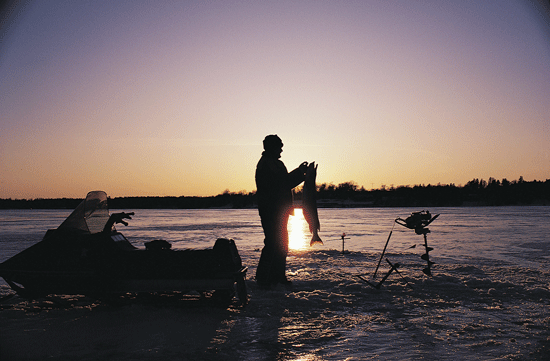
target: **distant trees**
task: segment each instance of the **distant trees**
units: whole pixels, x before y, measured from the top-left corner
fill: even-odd
[[[252,208],[255,204],[255,192],[246,193],[246,191],[232,192],[225,190],[222,194],[208,197],[187,197],[183,196],[179,197],[117,197],[109,200],[109,207],[115,209],[194,209],[217,208]]]
[[[352,181],[341,183],[337,185],[324,183],[317,186],[318,207],[396,207],[409,206],[414,207],[441,206],[470,206],[474,205],[485,206],[518,205],[550,205],[550,179],[543,182],[535,180],[530,182],[521,177],[517,180],[510,181],[505,178],[500,181],[491,177],[487,181],[477,178],[473,179],[462,186],[436,184],[438,185],[392,186],[388,188],[384,186],[379,189],[368,190]],[[226,190],[219,195],[207,197],[115,197],[109,200],[110,209],[146,209],[150,208],[165,209],[240,208],[252,208],[256,206],[256,193],[243,191],[233,192]],[[24,200],[0,199],[0,209],[74,209],[83,199],[61,198],[63,199],[40,199]],[[302,195],[302,190],[300,186],[294,192],[294,200],[300,202]]]
[[[477,178],[471,180],[465,186],[461,187],[454,184],[444,185],[440,184],[434,185],[424,185],[389,187],[383,186],[379,189],[367,191],[363,186],[359,188],[355,182],[347,182],[336,185],[324,183],[318,186],[318,200],[336,200],[340,202],[333,202],[331,206],[373,206],[377,207],[398,206],[454,206],[477,205],[497,206],[502,205],[527,205],[531,204],[550,205],[550,180],[527,182],[521,177],[516,181],[510,181],[505,178],[500,181],[492,177],[487,181]],[[301,188],[295,192],[295,198],[301,200]],[[319,202],[328,206],[331,202]]]
[[[464,188],[466,192],[466,201],[477,202],[486,205],[498,205],[537,204],[550,204],[550,179],[543,182],[535,180],[531,182],[526,182],[521,176],[519,180],[509,181],[505,178],[501,181],[491,178],[486,182],[482,179],[475,179],[467,183]]]

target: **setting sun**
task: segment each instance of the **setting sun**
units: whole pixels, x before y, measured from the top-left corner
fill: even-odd
[[[290,216],[288,224],[289,240],[289,249],[295,250],[299,250],[308,248],[311,235],[309,231],[308,225],[303,215],[303,212],[301,208],[295,208],[294,212],[294,216]]]

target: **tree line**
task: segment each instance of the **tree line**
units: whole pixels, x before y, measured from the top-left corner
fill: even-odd
[[[408,207],[437,206],[493,206],[516,205],[550,205],[550,179],[544,181],[525,181],[521,176],[519,180],[509,181],[505,178],[501,180],[491,178],[487,181],[477,178],[470,181],[463,186],[452,184],[423,185],[390,187],[383,186],[374,190],[365,190],[363,186],[359,188],[354,182],[341,183],[337,186],[322,184],[318,187],[318,203],[337,206]]]
[[[506,179],[498,180],[491,178],[487,180],[476,178],[461,186],[436,184],[391,187],[383,186],[378,189],[368,190],[352,181],[341,183],[337,185],[324,183],[317,186],[317,207],[398,207],[475,206],[532,205],[550,205],[550,179],[543,181],[525,181],[521,176],[518,180],[510,181]],[[218,195],[205,197],[170,196],[164,197],[119,197],[109,198],[109,208],[114,209],[196,209],[219,208],[256,208],[256,192],[231,192],[227,190]],[[0,209],[73,209],[83,200],[73,198],[39,199],[0,199]],[[293,190],[295,205],[300,206],[302,197],[302,187]]]

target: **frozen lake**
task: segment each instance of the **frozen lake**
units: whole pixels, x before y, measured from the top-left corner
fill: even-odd
[[[423,237],[393,222],[398,217],[405,218],[418,208],[319,209],[323,245],[310,248],[308,226],[298,212],[289,222],[291,249],[287,269],[293,289],[258,290],[253,280],[263,241],[263,235],[257,210],[126,210],[136,212],[128,227],[117,226],[136,247],[154,239],[166,239],[175,249],[212,247],[216,238],[234,238],[244,264],[249,267],[248,282],[251,303],[243,309],[233,306],[224,310],[194,303],[154,305],[138,302],[116,307],[85,299],[69,299],[67,307],[58,307],[49,300],[25,300],[15,296],[0,303],[0,359],[10,356],[33,360],[47,357],[55,361],[69,358],[116,360],[185,359],[248,360],[545,360],[550,358],[550,267],[550,207],[462,207],[428,209],[433,214],[441,214],[429,227],[428,244],[435,249],[430,253],[433,277],[424,275]],[[56,210],[0,210],[0,262],[40,240],[48,228],[56,228],[71,212]],[[393,272],[378,290],[356,278],[359,273],[370,280],[392,227],[393,231],[386,253],[391,262],[400,264],[401,277]],[[383,260],[376,281],[380,281],[390,266]],[[8,286],[0,280],[0,297],[12,294]],[[347,235],[343,246],[341,238],[343,232]],[[60,346],[53,339],[65,339]]]

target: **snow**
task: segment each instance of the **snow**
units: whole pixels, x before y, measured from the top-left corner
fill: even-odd
[[[259,290],[252,280],[248,280],[250,303],[244,307],[238,306],[236,299],[227,309],[190,296],[170,295],[143,298],[128,295],[117,303],[102,302],[81,296],[56,296],[30,301],[15,296],[1,303],[1,355],[6,359],[38,360],[44,358],[61,361],[68,358],[115,360],[185,359],[242,360],[357,360],[380,359],[390,360],[455,359],[484,360],[543,359],[548,356],[550,311],[549,307],[548,270],[524,268],[503,263],[481,265],[471,264],[438,263],[431,278],[422,274],[423,261],[411,254],[388,254],[388,258],[401,264],[403,279],[393,272],[378,290],[359,280],[355,275],[369,271],[368,278],[372,276],[372,269],[365,269],[364,265],[375,265],[378,255],[355,251],[343,255],[337,250],[307,252],[293,252],[288,260],[289,277],[294,281],[291,290],[280,285],[272,290]],[[258,252],[250,251],[243,255],[245,259],[257,260]],[[382,266],[378,281],[390,267]],[[250,274],[255,274],[252,260]]]
[[[420,244],[421,236],[405,233],[394,234],[385,256],[394,264],[399,263],[400,275],[393,272],[378,290],[357,278],[357,274],[371,280],[389,229],[386,221],[382,231],[366,229],[362,236],[374,241],[367,244],[358,241],[360,224],[346,233],[351,237],[345,246],[349,253],[342,254],[339,239],[325,235],[325,246],[292,250],[288,258],[287,273],[293,284],[290,289],[280,285],[271,290],[260,290],[253,280],[262,242],[252,242],[240,234],[246,229],[257,239],[258,232],[236,226],[231,230],[240,236],[236,240],[243,263],[249,267],[247,283],[250,303],[242,308],[235,299],[227,308],[202,299],[195,294],[130,295],[106,301],[80,296],[51,296],[30,301],[14,295],[4,283],[0,286],[0,360],[165,360],[169,359],[194,360],[550,360],[550,271],[548,265],[548,240],[539,227],[528,236],[518,240],[516,233],[498,244],[483,241],[491,238],[478,227],[472,232],[482,236],[474,242],[480,247],[468,253],[462,251],[468,249],[466,229],[457,236],[457,224],[445,223],[443,214],[439,220],[444,226],[434,228],[428,239],[435,249],[429,256],[437,263],[432,268],[433,277],[426,276],[421,270],[427,265],[420,257],[422,247],[408,248],[412,241]],[[374,283],[378,283],[391,267],[383,260]],[[495,238],[503,237],[492,228],[489,232]],[[530,245],[516,249],[505,244]],[[334,227],[332,234],[339,234]]]

